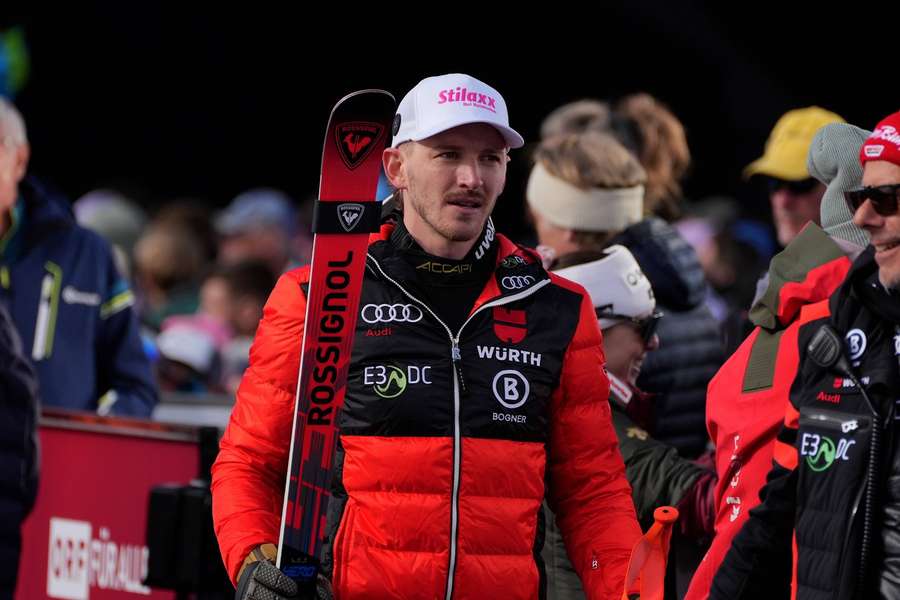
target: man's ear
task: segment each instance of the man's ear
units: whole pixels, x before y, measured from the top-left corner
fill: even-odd
[[[402,190],[407,188],[408,184],[405,171],[406,151],[399,148],[385,148],[382,156],[384,172],[391,186],[398,190]]]
[[[30,155],[30,146],[26,143],[18,145],[15,149],[15,178],[17,183],[23,179],[27,171],[27,167]]]

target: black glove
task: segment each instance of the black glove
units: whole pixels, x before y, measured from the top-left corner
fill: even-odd
[[[297,584],[287,577],[272,563],[267,560],[259,560],[246,566],[239,580],[235,596],[235,600],[286,600],[299,598]]]
[[[235,596],[236,600],[280,600],[287,599],[310,600],[333,600],[333,593],[330,582],[321,572],[317,575],[315,596],[310,596],[309,592],[301,593],[296,582],[285,575],[274,565],[274,559],[277,553],[276,547],[272,544],[263,544],[252,551],[245,561],[242,573],[239,580]]]

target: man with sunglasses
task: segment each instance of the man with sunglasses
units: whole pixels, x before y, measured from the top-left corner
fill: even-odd
[[[787,592],[786,580],[792,572],[795,598],[900,598],[900,448],[895,442],[897,392],[900,387],[900,303],[896,292],[900,284],[900,218],[897,195],[900,188],[900,111],[885,118],[860,147],[859,160],[863,167],[862,186],[845,193],[855,224],[869,234],[871,243],[854,261],[844,281],[828,301],[807,307],[806,314],[812,318],[798,329],[796,346],[800,368],[790,390],[790,402],[773,452],[774,465],[760,494],[766,500],[754,511],[735,540],[714,581],[710,598],[760,598]]]
[[[765,179],[778,241],[781,246],[787,246],[800,232],[809,221],[819,224],[819,210],[825,187],[807,171],[806,163],[807,153],[814,135],[822,127],[830,123],[843,123],[843,119],[835,113],[814,106],[789,111],[778,120],[766,143],[763,156],[747,166],[744,172],[745,177],[759,176]]]

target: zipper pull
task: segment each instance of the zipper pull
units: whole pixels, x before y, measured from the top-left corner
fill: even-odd
[[[462,394],[467,394],[468,390],[463,373],[461,363],[461,353],[459,347],[454,340],[452,347],[452,356],[451,356],[455,371]]]

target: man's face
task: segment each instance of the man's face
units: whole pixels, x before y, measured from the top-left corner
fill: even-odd
[[[427,251],[450,258],[462,258],[482,231],[505,184],[507,164],[507,154],[505,141],[498,131],[490,125],[477,123],[454,128],[418,142],[408,142],[399,148],[385,150],[385,170],[393,186],[404,191],[404,223],[412,235]]]
[[[659,340],[656,334],[652,335],[646,344],[638,327],[630,322],[622,321],[603,330],[603,346],[607,361],[606,365],[609,372],[622,380],[635,385],[640,373],[644,357],[648,351],[655,349],[659,346]]]
[[[890,289],[900,289],[900,217],[899,210],[888,216],[883,216],[876,213],[870,200],[866,200],[854,213],[853,222],[859,227],[867,231],[870,236],[870,242],[875,248],[875,259],[879,269],[879,279],[884,287]],[[886,161],[870,161],[865,165],[862,183],[864,187],[900,184],[900,166]]]
[[[798,182],[788,182],[775,179],[770,179],[770,202],[779,243],[784,247],[797,236],[806,224],[811,221],[818,224],[820,220],[820,204],[826,188],[823,184],[813,179],[809,179]]]
[[[10,139],[0,129],[0,213],[5,214],[15,203],[18,196],[18,184],[25,175],[28,158],[28,148],[27,144],[14,145]]]

